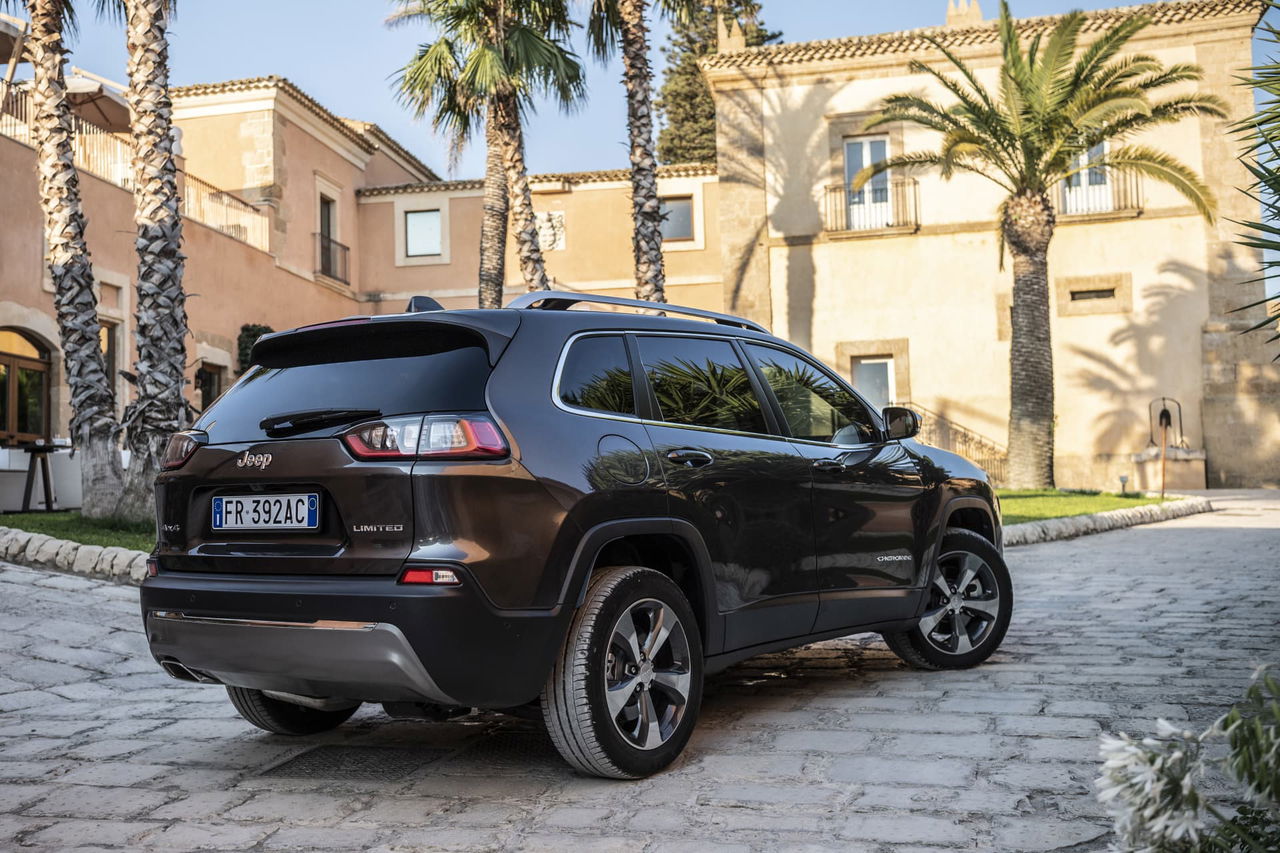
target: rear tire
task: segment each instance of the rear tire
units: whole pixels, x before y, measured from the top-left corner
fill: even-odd
[[[227,691],[232,704],[244,719],[260,729],[276,734],[298,736],[315,734],[331,730],[346,722],[359,708],[359,703],[343,710],[329,711],[315,709],[278,700],[268,696],[259,690],[232,686],[228,686]]]
[[[703,687],[703,654],[695,616],[683,593],[673,581],[661,573],[640,566],[604,569],[592,579],[582,606],[575,612],[566,641],[549,677],[541,701],[543,720],[557,749],[569,764],[584,774],[617,779],[638,779],[654,774],[671,764],[682,752],[696,724]]]
[[[1013,591],[1008,569],[1000,553],[993,544],[978,534],[962,529],[949,529],[942,540],[938,561],[926,593],[928,601],[920,622],[911,629],[882,635],[890,650],[911,667],[929,670],[965,668],[981,664],[998,649],[1007,631],[1013,608]]]

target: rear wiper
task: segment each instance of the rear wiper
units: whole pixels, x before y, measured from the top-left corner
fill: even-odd
[[[374,409],[312,409],[278,414],[262,419],[259,423],[259,427],[266,432],[279,432],[318,427],[327,424],[341,424],[363,419],[381,416],[380,410]]]

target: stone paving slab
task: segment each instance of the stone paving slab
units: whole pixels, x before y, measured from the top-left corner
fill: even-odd
[[[798,849],[856,851],[1105,850],[1108,826],[1092,794],[1099,731],[1150,731],[1157,716],[1204,725],[1238,697],[1256,665],[1280,657],[1280,493],[1212,497],[1220,512],[1008,551],[1018,603],[1005,647],[985,666],[964,672],[922,673],[904,669],[875,636],[859,636],[753,659],[709,680],[703,722],[681,762],[655,779],[625,784],[576,776],[560,761],[536,725],[495,715],[474,715],[443,724],[392,720],[368,707],[338,731],[302,740],[266,735],[239,720],[219,688],[175,682],[157,669],[142,644],[135,590],[101,581],[0,563],[0,850],[372,850],[477,849],[671,851]],[[287,775],[288,761],[312,750],[332,746],[395,750],[397,772],[331,780]]]

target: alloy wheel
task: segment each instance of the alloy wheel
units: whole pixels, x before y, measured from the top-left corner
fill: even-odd
[[[997,624],[1001,606],[1001,599],[994,573],[991,568],[980,556],[964,551],[944,553],[939,559],[939,568],[930,590],[930,603],[919,623],[919,628],[926,641],[937,650],[950,655],[969,654],[989,637]]]
[[[622,614],[612,630],[604,674],[608,714],[618,732],[632,746],[647,750],[659,747],[673,736],[684,716],[691,687],[690,649],[684,627],[673,609],[656,599],[643,599],[632,604]]]

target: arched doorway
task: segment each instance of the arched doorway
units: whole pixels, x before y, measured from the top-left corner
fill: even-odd
[[[50,434],[50,351],[30,335],[14,328],[0,328],[0,445],[13,445],[48,439]]]

